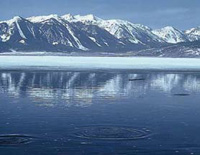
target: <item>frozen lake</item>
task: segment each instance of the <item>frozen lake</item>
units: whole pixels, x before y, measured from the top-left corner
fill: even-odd
[[[126,69],[133,70],[177,70],[181,71],[196,70],[200,71],[200,59],[192,58],[168,58],[134,57],[82,57],[60,56],[6,56],[0,55],[0,70],[22,70],[26,69],[28,70],[32,69],[37,70],[77,70],[77,68],[80,70],[89,70],[87,69],[94,70],[100,69],[107,70],[111,69],[120,70],[128,70]]]
[[[200,98],[200,72],[162,72],[115,70],[97,71],[29,71],[11,71],[7,70],[0,73],[0,155],[6,155],[15,154],[19,155],[26,154],[34,155],[45,154],[53,154],[57,155],[64,154],[107,154],[170,155],[176,154],[180,155],[195,154],[200,154],[200,139],[199,134],[200,126],[199,122],[200,114],[200,106],[199,102]]]

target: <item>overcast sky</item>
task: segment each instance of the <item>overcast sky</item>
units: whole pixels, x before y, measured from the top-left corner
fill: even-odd
[[[200,26],[200,0],[0,0],[0,20],[4,20],[9,19],[17,15],[25,17],[40,15],[56,14],[61,15],[70,13],[74,15],[77,14],[85,15],[86,14],[93,14],[101,18],[106,19],[123,19],[128,20],[134,23],[139,23],[154,28],[159,28],[170,25],[183,30],[194,27]]]

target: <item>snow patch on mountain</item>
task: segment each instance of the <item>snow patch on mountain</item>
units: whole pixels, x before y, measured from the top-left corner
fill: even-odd
[[[77,45],[76,46],[77,48],[82,50],[85,51],[89,50],[89,49],[83,46],[80,41],[75,35],[74,33],[68,25],[66,25],[68,30],[70,34],[76,42]]]
[[[26,43],[25,40],[21,40],[19,41],[21,44],[25,44]]]
[[[153,33],[167,42],[170,43],[177,44],[175,43],[186,42],[188,40],[186,35],[182,32],[173,27],[169,26],[159,29],[157,29],[152,31]]]
[[[193,28],[185,31],[185,34],[187,34],[189,38],[190,41],[195,41],[200,39],[200,27],[196,27],[198,28]]]
[[[149,27],[141,25],[142,24],[134,24],[127,21],[119,20],[106,20],[99,23],[99,26],[105,29],[113,35],[119,39],[126,39],[132,43],[137,44],[143,44],[143,45],[147,44],[147,42],[155,41],[158,42],[163,42],[163,40],[159,38],[151,32],[151,30]]]
[[[42,16],[35,16],[27,18],[25,18],[31,22],[36,23],[38,23],[52,18],[55,19],[60,19],[60,17],[56,14],[50,14],[52,15]]]
[[[101,46],[94,37],[89,37],[91,40],[97,44],[97,46],[101,47]]]
[[[185,31],[186,35],[187,34],[200,35],[200,27],[196,27],[198,28],[193,28]]]
[[[116,37],[117,38],[119,39],[128,38],[129,41],[133,43],[142,43],[141,41],[136,38],[136,37],[132,32],[133,30],[129,23],[125,21],[119,20],[103,20],[105,21],[97,22],[97,26],[98,25],[102,28],[106,30]]]
[[[12,19],[4,21],[0,21],[0,23],[5,23],[9,25],[9,26],[16,22],[20,21],[21,19],[22,21],[22,17],[18,16],[13,17]]]
[[[71,21],[75,19],[73,15],[69,14],[67,14],[60,17],[63,18],[65,20]]]
[[[82,22],[87,24],[88,22],[91,23],[92,22],[93,23],[99,21],[103,20],[102,19],[93,15],[94,14],[83,15],[85,16],[79,15],[77,15],[73,16],[69,14],[63,16],[61,17],[71,22]]]
[[[23,32],[23,31],[19,25],[19,24],[16,20],[15,24],[16,23],[19,33],[22,38],[27,39]]]
[[[0,37],[2,42],[6,42],[10,39],[10,35],[6,34],[4,34],[0,35]]]

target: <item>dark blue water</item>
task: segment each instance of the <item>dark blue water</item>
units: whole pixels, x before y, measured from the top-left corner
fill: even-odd
[[[0,155],[36,155],[40,154],[44,155],[93,154],[109,154],[168,155],[181,155],[200,154],[200,94],[200,73],[144,72],[122,71],[64,72],[57,72],[53,71],[43,72],[27,72],[2,71],[0,74]]]

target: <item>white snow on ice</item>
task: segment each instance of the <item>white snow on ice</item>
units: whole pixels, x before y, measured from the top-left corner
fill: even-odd
[[[159,70],[200,70],[200,59],[192,58],[153,58],[139,57],[141,58],[133,57],[75,57],[69,56],[71,57],[61,56],[0,56],[0,69],[48,69],[46,70],[56,69],[60,70],[67,69],[129,69],[154,70],[152,69]]]

